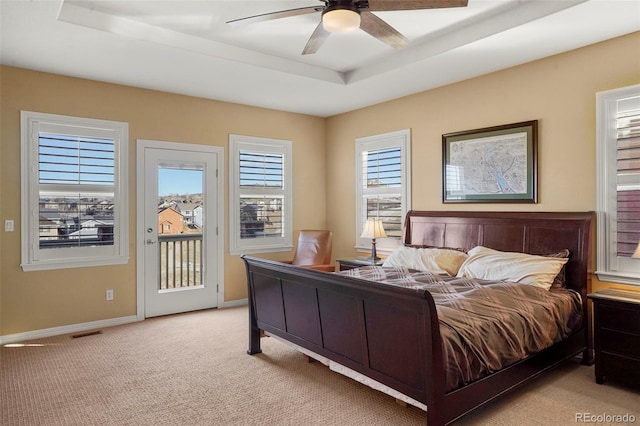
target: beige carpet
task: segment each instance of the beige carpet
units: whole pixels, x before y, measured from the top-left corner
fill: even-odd
[[[414,407],[402,408],[392,398],[331,371],[320,363],[308,363],[305,357],[272,338],[262,338],[263,355],[247,356],[247,307],[195,312],[146,320],[139,323],[103,329],[102,333],[78,338],[59,336],[2,348],[0,355],[1,425],[358,425],[425,425],[425,413]],[[640,424],[640,392],[612,384],[596,385],[592,368],[569,362],[548,375],[510,395],[462,419],[456,424],[475,425],[568,425],[576,423],[576,413],[619,415],[630,413]]]

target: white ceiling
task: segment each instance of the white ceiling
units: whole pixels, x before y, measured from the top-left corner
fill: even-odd
[[[170,1],[102,0],[98,1],[20,0],[0,0],[0,60],[2,64],[85,78],[324,117],[352,110],[509,67],[640,30],[640,0],[469,0],[468,7],[375,13],[410,40],[407,48],[395,50],[360,30],[346,34],[332,34],[316,54],[301,56],[301,52],[320,19],[320,12],[237,27],[230,27],[225,21],[262,13],[309,6],[323,6],[319,0],[236,0]]]

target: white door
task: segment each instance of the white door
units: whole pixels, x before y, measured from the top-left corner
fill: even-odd
[[[217,176],[221,157],[220,148],[156,141],[138,141],[138,297],[144,299],[138,301],[138,316],[148,317],[218,307],[222,262],[219,230],[221,195]]]

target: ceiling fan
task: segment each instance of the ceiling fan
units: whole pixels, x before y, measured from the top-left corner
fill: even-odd
[[[321,20],[303,50],[302,55],[312,54],[317,52],[320,47],[332,32],[348,32],[359,28],[381,41],[395,48],[402,48],[408,44],[408,39],[383,20],[371,12],[384,11],[415,10],[437,8],[462,7],[467,6],[468,0],[318,0],[324,3],[324,6],[298,8],[274,12],[228,21],[230,25],[235,26],[313,13],[321,12]]]

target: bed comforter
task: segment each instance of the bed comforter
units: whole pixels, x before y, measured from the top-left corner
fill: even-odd
[[[450,391],[499,370],[542,350],[567,337],[582,324],[581,296],[576,291],[565,289],[555,289],[548,291],[538,286],[501,281],[493,281],[445,276],[411,270],[402,267],[386,268],[375,266],[368,266],[344,271],[338,273],[372,281],[429,292],[435,301],[440,325],[440,332],[443,344],[443,356],[446,366],[446,390]]]

